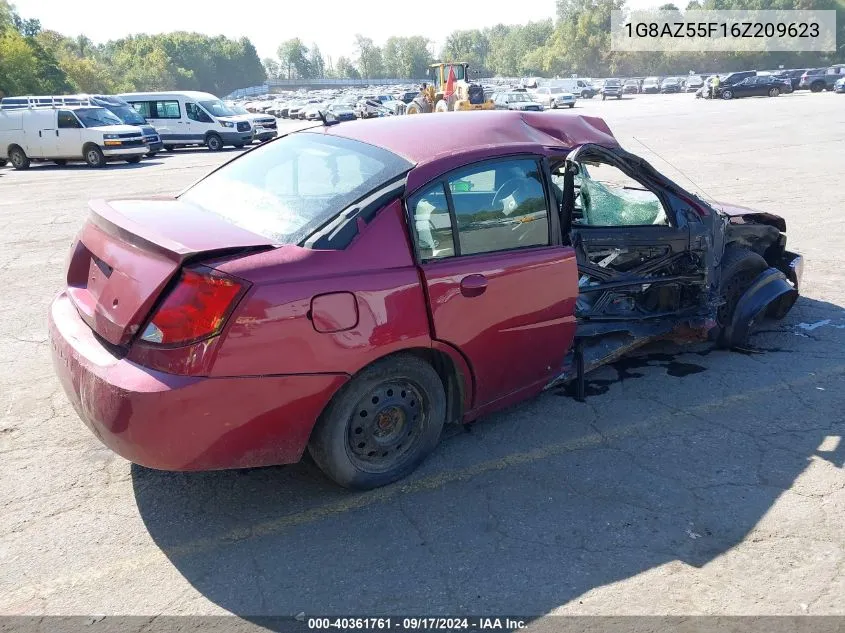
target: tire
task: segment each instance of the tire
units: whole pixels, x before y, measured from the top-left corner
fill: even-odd
[[[141,159],[141,156],[133,156],[126,159],[125,159],[127,163],[131,164],[135,164],[140,163]]]
[[[245,146],[245,144],[241,143],[237,143],[239,144],[235,144],[232,146],[236,149],[243,149]],[[259,141],[259,143],[263,143],[265,141]]]
[[[603,94],[601,95],[602,101],[605,101],[606,100],[606,96]]]
[[[825,82],[816,82],[811,84],[810,88],[811,92],[812,92],[816,93],[821,92],[825,89],[826,85]]]
[[[716,317],[718,332],[716,339],[717,345],[724,348],[730,348],[739,347],[747,344],[747,340],[736,340],[732,338],[729,327],[733,318],[736,305],[742,295],[750,286],[759,274],[768,268],[766,260],[760,255],[748,249],[739,247],[729,246],[725,251],[720,265],[721,273],[720,295],[724,303],[718,308]]]
[[[575,103],[574,105],[574,103],[570,104],[567,106],[571,109],[574,108]]]
[[[157,155],[158,151],[147,152],[146,156],[151,158]]]
[[[56,159],[52,161],[55,164],[59,166],[63,166],[67,164],[67,160],[65,159]]]
[[[401,354],[378,361],[359,373],[336,394],[319,418],[310,438],[308,449],[313,459],[326,475],[341,486],[357,489],[371,489],[389,484],[410,474],[438,444],[444,423],[446,411],[446,396],[441,378],[428,363],[414,356]]]
[[[2,167],[6,165],[8,161],[6,160],[8,159],[0,159],[0,167]]]
[[[621,94],[616,96],[617,100],[621,100],[622,97]]]
[[[106,162],[105,157],[101,149],[96,145],[91,144],[84,148],[84,158],[89,167],[96,168],[101,168],[105,166]]]
[[[224,147],[222,138],[218,135],[213,133],[208,135],[206,139],[206,145],[210,151],[221,151]]]
[[[724,90],[721,95],[722,100],[731,100],[733,97],[733,92],[730,90]]]
[[[776,87],[774,87],[770,89],[769,93],[768,93],[770,97],[776,97],[780,95],[780,90]]]
[[[165,151],[170,153],[174,152],[175,148],[175,146],[169,145],[165,145],[164,148]]]
[[[22,148],[14,145],[9,151],[8,157],[11,164],[17,170],[24,170],[29,169],[31,163],[29,158],[26,155]]]

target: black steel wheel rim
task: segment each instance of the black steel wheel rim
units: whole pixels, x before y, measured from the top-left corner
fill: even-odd
[[[380,473],[389,471],[399,466],[413,454],[420,440],[430,407],[423,390],[409,380],[397,379],[381,383],[368,392],[356,405],[348,422],[347,431],[347,452],[356,467],[369,473]]]

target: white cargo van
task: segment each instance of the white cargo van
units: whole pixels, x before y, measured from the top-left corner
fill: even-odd
[[[0,109],[0,161],[7,160],[17,169],[28,169],[32,160],[51,161],[61,165],[71,160],[84,160],[90,167],[103,167],[108,160],[124,160],[135,164],[149,151],[139,127],[122,124],[120,119],[103,107],[81,106],[30,106],[18,109]]]
[[[576,97],[589,99],[596,95],[598,91],[592,84],[590,80],[585,78],[566,78],[560,79],[550,80],[547,85],[562,89],[566,92],[573,93]]]
[[[191,145],[205,145],[213,151],[219,151],[225,146],[243,147],[253,141],[254,129],[249,119],[230,110],[220,99],[209,93],[186,91],[175,92],[124,93],[119,96],[133,106],[156,130],[160,136],[166,150],[171,151],[175,148]]]

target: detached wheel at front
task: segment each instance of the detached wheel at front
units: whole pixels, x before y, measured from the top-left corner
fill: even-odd
[[[322,471],[340,485],[351,488],[368,489],[384,486],[410,474],[437,445],[445,421],[446,401],[443,384],[437,372],[426,362],[414,356],[399,355],[377,362],[354,377],[335,397],[318,420],[309,443],[309,452]]]
[[[740,348],[748,344],[747,339],[737,337],[733,332],[731,326],[738,302],[745,292],[768,266],[766,260],[760,255],[747,249],[734,246],[729,246],[725,251],[721,264],[721,272],[722,280],[720,286],[721,304],[717,311],[716,318],[718,335],[716,339],[717,345],[724,348]]]

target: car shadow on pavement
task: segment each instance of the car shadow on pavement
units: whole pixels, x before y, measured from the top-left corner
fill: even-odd
[[[488,418],[466,430],[454,427],[431,458],[409,480],[364,493],[342,490],[326,480],[308,458],[295,466],[208,473],[165,473],[132,466],[133,485],[140,514],[154,542],[199,593],[225,610],[271,627],[261,616],[326,615],[480,615],[493,613],[538,616],[570,603],[602,612],[590,591],[658,568],[701,567],[718,560],[734,585],[730,591],[756,595],[767,574],[780,583],[785,570],[767,558],[767,539],[777,538],[779,548],[795,538],[795,564],[812,557],[821,535],[812,503],[840,485],[845,452],[841,394],[845,385],[845,315],[841,306],[802,298],[786,321],[765,326],[745,353],[662,343],[590,375],[588,400],[579,404],[560,389]],[[671,589],[663,596],[639,589],[640,604],[628,604],[625,610],[647,612],[672,604]],[[705,583],[697,591],[703,602],[686,608],[707,610],[709,592],[722,591]],[[745,551],[735,559],[723,556],[742,543]]]

